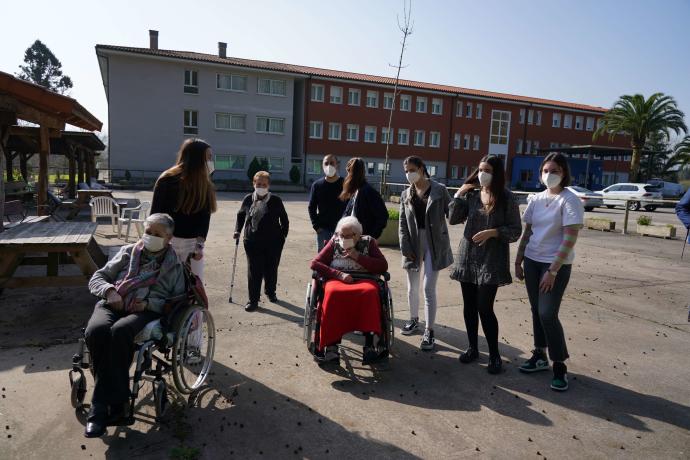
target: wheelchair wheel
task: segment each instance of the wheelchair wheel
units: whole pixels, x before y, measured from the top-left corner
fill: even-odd
[[[303,337],[304,341],[309,341],[311,336],[312,331],[311,308],[312,286],[312,282],[309,282],[307,285],[305,297],[304,315],[303,328]]]
[[[161,421],[166,412],[169,407],[169,401],[167,393],[167,385],[164,379],[154,380],[153,385],[153,393],[156,417],[156,421]]]
[[[207,309],[194,305],[186,308],[177,318],[172,329],[175,335],[173,347],[172,363],[173,378],[176,389],[183,394],[188,394],[201,387],[207,378],[212,365],[215,346],[215,330],[213,318]]]
[[[394,319],[395,321],[394,313],[394,309],[393,300],[389,286],[386,286],[387,298],[386,312],[387,316],[388,325],[388,336],[387,345],[389,352],[390,352],[394,344],[394,334],[395,330]]]
[[[81,369],[70,370],[69,376],[71,391],[71,403],[74,408],[77,409],[81,408],[87,391],[87,385],[85,376]]]

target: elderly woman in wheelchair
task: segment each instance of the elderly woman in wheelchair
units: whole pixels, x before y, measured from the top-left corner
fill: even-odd
[[[308,284],[305,311],[305,340],[309,340],[309,348],[318,363],[339,362],[339,344],[343,335],[350,332],[360,331],[364,333],[363,364],[368,364],[388,355],[393,339],[392,303],[387,283],[389,277],[386,272],[388,265],[375,240],[369,236],[362,235],[362,225],[355,217],[347,216],[338,222],[334,235],[312,262],[313,280]],[[374,345],[374,335],[379,336],[378,345]]]
[[[122,247],[115,257],[93,275],[89,283],[90,292],[101,299],[96,305],[86,328],[80,352],[73,357],[73,369],[70,374],[73,406],[80,407],[86,392],[86,385],[82,368],[91,367],[95,382],[91,405],[87,418],[85,437],[97,437],[103,435],[108,425],[128,424],[125,420],[134,420],[131,416],[138,387],[138,380],[146,372],[152,372],[150,368],[152,359],[157,357],[152,355],[155,341],[150,337],[138,338],[146,327],[150,336],[163,337],[162,329],[157,335],[152,329],[161,328],[163,315],[169,311],[172,304],[181,306],[174,311],[184,310],[183,315],[177,315],[173,328],[182,329],[182,323],[186,324],[185,339],[191,337],[202,325],[204,321],[212,326],[212,320],[205,309],[206,305],[194,306],[194,296],[190,295],[190,284],[196,280],[178,259],[170,244],[174,227],[173,219],[168,214],[152,214],[145,221],[145,233],[138,242]],[[160,405],[167,402],[166,386],[160,375],[168,369],[167,364],[157,362],[155,373],[159,384],[157,389],[154,380],[154,396],[158,415]],[[137,367],[131,392],[129,386],[129,370],[134,354],[138,350]],[[191,352],[186,345],[182,351],[176,342],[175,354],[180,361],[185,361]],[[202,295],[195,298],[201,304],[206,300],[202,290]],[[205,350],[213,353],[213,346]],[[90,352],[91,364],[86,358]]]

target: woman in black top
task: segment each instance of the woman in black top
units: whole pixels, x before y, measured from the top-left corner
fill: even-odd
[[[461,283],[464,307],[464,316],[469,344],[469,348],[458,357],[462,363],[470,363],[478,358],[478,330],[479,316],[488,343],[490,356],[488,373],[496,374],[501,371],[502,365],[498,347],[498,323],[493,308],[498,287],[512,282],[509,266],[509,244],[517,241],[521,235],[522,227],[517,199],[505,186],[505,180],[503,160],[496,156],[490,155],[483,157],[478,168],[468,179],[455,195],[449,219],[451,225],[465,222],[464,233],[460,243],[458,256],[450,277]]]
[[[245,311],[253,311],[258,308],[262,279],[264,282],[264,291],[270,301],[274,303],[278,301],[276,293],[278,268],[285,240],[289,230],[289,223],[287,214],[281,199],[277,196],[269,193],[270,175],[267,171],[260,171],[255,174],[253,181],[255,191],[244,198],[237,216],[234,238],[239,239],[241,231],[244,227],[244,246],[248,264],[248,284],[249,300],[245,307]]]
[[[151,213],[165,213],[170,215],[175,223],[172,245],[180,260],[185,260],[192,253],[191,270],[203,280],[203,251],[209,228],[211,214],[217,210],[215,189],[209,176],[213,171],[212,151],[210,145],[201,139],[187,139],[181,145],[175,165],[161,174],[154,187]]]
[[[336,156],[332,154],[327,154],[323,160],[323,168],[325,176],[315,181],[312,185],[310,193],[308,208],[310,219],[313,227],[317,234],[317,252],[321,252],[326,242],[330,240],[338,222],[342,216],[345,208],[345,203],[338,198],[342,192],[344,179],[338,175],[339,162]]]
[[[347,175],[343,184],[343,190],[339,198],[347,203],[343,216],[354,216],[359,220],[363,227],[363,234],[368,235],[376,239],[380,237],[388,221],[388,212],[385,204],[379,193],[366,181],[364,161],[360,158],[356,157],[349,160],[346,167]]]

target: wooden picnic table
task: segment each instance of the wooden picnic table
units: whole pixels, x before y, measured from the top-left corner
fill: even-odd
[[[107,258],[103,253],[93,237],[97,224],[89,222],[42,222],[21,225],[0,233],[0,294],[4,288],[77,286],[85,286],[93,273],[107,262]],[[14,276],[20,265],[46,265],[46,274],[41,276]],[[59,265],[75,264],[80,268],[82,275],[60,276]]]

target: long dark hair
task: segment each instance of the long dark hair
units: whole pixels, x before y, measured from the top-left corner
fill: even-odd
[[[180,180],[180,186],[176,210],[184,214],[192,214],[202,211],[216,212],[217,208],[215,189],[209,175],[206,157],[206,152],[211,146],[201,139],[193,138],[184,141],[180,147],[175,165],[164,172],[159,179],[164,177],[177,176]]]
[[[339,197],[341,201],[346,201],[350,199],[366,182],[364,161],[358,157],[354,157],[349,160],[346,166],[347,175],[343,183],[343,190]]]
[[[409,156],[403,160],[403,165],[411,164],[422,170],[423,174],[428,178],[430,178],[430,175],[422,158],[412,155],[414,156]]]
[[[488,206],[488,211],[492,212],[498,207],[503,205],[506,199],[505,188],[505,170],[503,160],[494,155],[485,155],[480,161],[480,163],[487,163],[493,168],[492,176],[492,180],[489,186],[490,200]],[[479,185],[478,175],[480,170],[478,168],[466,179],[465,184]]]
[[[563,176],[560,185],[563,189],[571,184],[571,176],[568,163],[566,156],[559,152],[550,152],[544,159],[541,164],[539,171],[539,177],[541,177],[542,172],[544,165],[548,162],[554,162],[561,168],[563,172]]]

